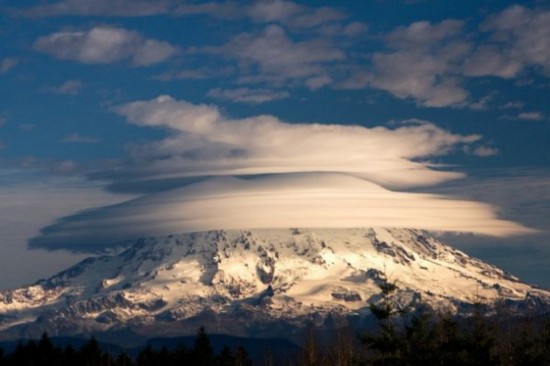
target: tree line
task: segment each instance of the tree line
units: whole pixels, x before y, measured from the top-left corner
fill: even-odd
[[[103,350],[97,340],[93,336],[76,351],[70,344],[63,348],[54,346],[48,334],[44,333],[39,341],[31,340],[25,343],[20,342],[14,351],[6,355],[0,347],[0,366],[7,366],[173,366],[189,365],[208,366],[253,366],[245,348],[238,347],[234,350],[227,347],[222,348],[220,352],[214,352],[210,339],[204,328],[200,328],[191,347],[187,347],[182,342],[174,350],[169,350],[165,347],[158,350],[148,346],[138,353],[137,357],[131,357],[124,351],[116,355]]]

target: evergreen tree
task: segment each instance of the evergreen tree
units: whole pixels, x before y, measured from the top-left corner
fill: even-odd
[[[206,332],[204,327],[201,327],[198,332],[196,337],[192,348],[190,354],[190,358],[191,364],[196,365],[204,365],[202,366],[211,365],[214,363],[214,352],[209,338]]]
[[[496,329],[485,315],[485,306],[482,304],[475,304],[475,308],[474,315],[470,318],[473,323],[472,328],[467,338],[464,339],[463,346],[468,355],[467,359],[465,364],[475,366],[488,366],[497,364],[496,358],[493,352],[495,345],[495,338]]]
[[[134,364],[132,360],[127,353],[123,351],[123,352],[119,354],[120,355],[116,358],[115,365],[118,366],[133,366]]]
[[[136,360],[137,366],[154,366],[154,361],[155,363],[156,357],[155,352],[149,344],[146,348],[139,353]]]
[[[218,365],[221,366],[234,366],[235,364],[235,360],[236,360],[235,356],[231,350],[228,346],[224,346],[220,352],[218,356]]]
[[[376,318],[378,322],[378,332],[373,334],[368,334],[363,337],[363,342],[367,344],[371,350],[375,352],[374,365],[398,365],[402,364],[404,344],[402,343],[403,339],[399,335],[395,328],[395,321],[394,319],[396,315],[404,315],[408,309],[408,307],[403,308],[399,307],[394,298],[394,294],[398,288],[395,282],[388,281],[385,276],[382,276],[377,284],[381,291],[381,298],[379,302],[369,304],[370,311]]]
[[[174,351],[173,350],[172,356],[176,363],[179,364],[189,363],[191,358],[190,351],[186,345],[180,342]],[[163,349],[167,352],[164,346]]]
[[[41,364],[48,365],[56,365],[60,364],[62,354],[60,349],[54,347],[47,333],[48,332],[44,332],[40,340],[37,345],[38,351],[37,355],[38,357],[37,361]]]
[[[67,345],[63,351],[62,356],[61,365],[66,366],[70,366],[79,364],[80,360],[78,353],[77,353],[71,345]]]
[[[95,337],[92,336],[82,347],[80,351],[80,356],[83,366],[102,366],[102,364],[105,360],[105,355],[102,351]]]
[[[234,366],[252,366],[252,361],[251,361],[247,352],[242,346],[239,346],[236,351],[235,354],[235,359]]]

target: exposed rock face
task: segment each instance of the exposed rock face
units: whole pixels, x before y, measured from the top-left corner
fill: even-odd
[[[372,229],[347,229],[219,231],[141,239],[118,255],[89,258],[61,273],[23,288],[0,292],[0,339],[37,335],[46,330],[53,335],[72,335],[100,331],[128,329],[153,335],[174,335],[194,332],[198,326],[205,325],[212,331],[241,335],[275,334],[278,329],[288,331],[288,326],[303,324],[306,319],[321,324],[330,320],[369,315],[368,303],[378,301],[380,292],[378,285],[385,278],[397,282],[399,290],[396,296],[402,302],[424,303],[434,308],[466,313],[476,301],[492,302],[497,299],[512,310],[521,311],[527,308],[541,312],[549,310],[550,293],[523,283],[495,267],[473,258],[436,240],[417,230]]]

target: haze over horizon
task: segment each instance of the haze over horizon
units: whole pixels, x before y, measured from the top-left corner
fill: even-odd
[[[271,0],[242,2],[61,0],[44,2],[1,3],[3,52],[0,58],[2,101],[0,105],[0,268],[0,289],[21,285],[58,271],[80,258],[126,240],[145,236],[218,229],[302,227],[409,227],[436,232],[457,247],[516,274],[523,280],[550,288],[550,147],[550,111],[548,104],[550,65],[550,8],[542,2],[481,2],[470,0],[450,5],[428,0],[400,0],[345,3]]]

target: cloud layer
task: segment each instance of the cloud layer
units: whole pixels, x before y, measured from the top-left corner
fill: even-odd
[[[167,128],[172,132],[166,139],[134,148],[131,154],[136,161],[127,168],[126,173],[138,179],[158,180],[171,178],[222,175],[249,175],[304,172],[340,172],[354,175],[388,187],[407,187],[436,184],[450,179],[459,178],[462,174],[432,169],[432,164],[420,160],[443,155],[462,145],[474,144],[482,138],[477,135],[462,136],[450,133],[430,123],[421,121],[410,121],[392,130],[384,127],[367,128],[358,126],[310,124],[289,124],[267,114],[238,120],[227,118],[214,106],[193,104],[166,96],[161,96],[152,100],[127,103],[114,109],[119,114],[125,116],[130,123],[142,126]]]
[[[528,233],[530,230],[518,224],[498,219],[492,207],[479,203],[426,194],[397,192],[391,189],[431,185],[461,177],[460,173],[437,170],[427,159],[457,151],[480,149],[480,135],[455,135],[424,121],[410,121],[393,129],[383,127],[367,128],[359,126],[286,123],[272,116],[263,115],[242,119],[228,119],[214,106],[198,105],[164,96],[155,99],[128,103],[114,108],[115,112],[126,118],[129,123],[145,127],[166,129],[169,135],[162,140],[133,147],[129,161],[112,171],[104,171],[96,177],[111,180],[120,190],[132,191],[132,187],[141,186],[142,197],[119,204],[87,211],[65,218],[46,228],[29,243],[34,248],[81,250],[98,250],[144,236],[223,229],[309,227],[345,228],[371,226],[404,227],[441,231],[466,232],[498,236]]]
[[[530,233],[529,229],[514,223],[497,219],[490,206],[479,203],[449,199],[435,195],[392,192],[372,183],[356,178],[339,174],[319,174],[294,174],[263,177],[247,180],[232,178],[214,178],[182,188],[151,194],[117,205],[91,210],[60,220],[55,224],[42,230],[41,235],[30,240],[30,247],[37,248],[88,251],[101,250],[136,238],[219,229],[276,228],[304,227],[309,228],[402,227],[440,231],[467,232],[498,236]]]

